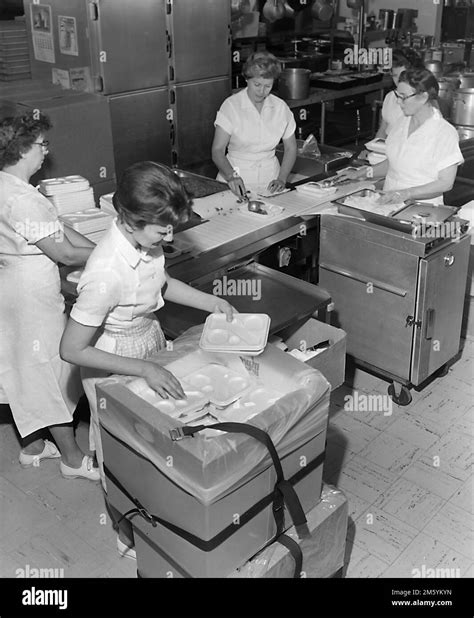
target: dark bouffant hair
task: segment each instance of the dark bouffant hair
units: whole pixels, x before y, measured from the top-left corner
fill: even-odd
[[[400,82],[404,82],[408,84],[419,94],[427,93],[429,102],[436,107],[438,107],[438,102],[439,84],[432,72],[426,69],[411,69],[403,72],[400,77]]]
[[[175,226],[188,220],[192,214],[191,201],[179,177],[166,166],[152,161],[144,161],[132,165],[124,171],[118,183],[116,191],[113,197],[113,204],[118,213],[120,221],[125,222],[137,229],[143,229],[147,224],[168,225]]]
[[[409,48],[405,48],[403,52],[399,50],[394,50],[392,56],[392,68],[396,68],[403,67],[407,70],[414,69],[423,69],[424,65],[422,60],[420,56],[413,50]]]
[[[21,116],[8,117],[0,121],[0,169],[16,164],[20,160],[22,155],[29,151],[39,136],[49,130],[52,126],[49,118],[38,110],[33,110]]]

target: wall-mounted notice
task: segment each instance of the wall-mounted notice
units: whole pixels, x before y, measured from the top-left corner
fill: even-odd
[[[76,20],[74,17],[60,16],[58,18],[59,46],[60,53],[68,55],[79,56],[77,35]]]
[[[55,63],[55,58],[54,43],[52,25],[52,13],[50,5],[36,4],[31,5],[32,42],[34,51],[35,60],[51,63]]]

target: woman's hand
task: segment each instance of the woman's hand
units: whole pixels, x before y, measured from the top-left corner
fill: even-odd
[[[237,310],[227,301],[223,299],[218,297],[214,297],[215,301],[211,312],[218,313],[222,313],[226,314],[227,321],[230,322],[233,320],[234,313],[237,313]]]
[[[239,176],[233,177],[228,181],[228,185],[230,189],[234,194],[240,198],[247,195],[247,191],[243,179]]]
[[[267,188],[268,191],[272,193],[279,192],[283,191],[286,187],[286,183],[280,179],[278,178],[273,180],[269,183],[269,184]]]
[[[378,204],[398,204],[404,202],[409,199],[409,190],[400,190],[398,191],[388,191],[382,192],[378,200]]]
[[[167,399],[171,396],[175,399],[185,399],[186,396],[180,383],[174,375],[164,368],[150,361],[145,360],[143,367],[143,377],[151,388],[157,392],[162,398]]]
[[[340,172],[336,172],[338,179],[345,180],[358,180],[366,178],[367,170],[365,167],[358,169],[351,169],[343,170]]]

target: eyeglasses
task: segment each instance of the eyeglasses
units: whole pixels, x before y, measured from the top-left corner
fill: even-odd
[[[417,96],[418,93],[416,92],[410,95],[401,95],[396,92],[398,91],[394,91],[394,93],[397,99],[401,101],[403,103],[408,99],[412,97]]]
[[[40,142],[34,142],[33,144],[42,146],[42,148],[47,149],[48,149],[49,145],[49,141],[45,140],[44,140]]]

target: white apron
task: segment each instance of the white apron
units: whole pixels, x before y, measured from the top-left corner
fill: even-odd
[[[59,346],[66,322],[64,299],[60,292],[60,279],[57,265],[44,254],[30,255],[0,255],[0,382],[20,435],[24,437],[44,427],[71,422],[76,405],[82,392],[78,368],[61,360],[59,353]]]
[[[101,350],[122,356],[140,359],[146,359],[166,347],[166,341],[158,320],[154,314],[136,318],[134,326],[118,332],[104,329],[95,343],[95,347]],[[99,467],[103,487],[106,491],[105,475],[103,467],[104,463],[99,421],[96,390],[96,383],[112,374],[91,368],[81,368],[81,374],[84,390],[88,398],[91,416],[89,436],[90,450],[95,450]]]
[[[260,154],[256,155],[249,153],[228,153],[227,158],[234,169],[237,169],[244,182],[247,189],[255,193],[265,193],[270,182],[278,177],[280,169],[280,165],[276,156],[267,156]],[[219,173],[216,179],[226,183],[225,178]]]

